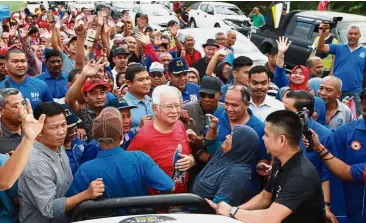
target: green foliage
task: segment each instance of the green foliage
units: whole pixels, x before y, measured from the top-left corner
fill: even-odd
[[[328,7],[329,10],[347,13],[366,15],[366,2],[364,1],[352,1],[348,2],[348,1],[337,2],[333,1],[335,2],[331,2]]]

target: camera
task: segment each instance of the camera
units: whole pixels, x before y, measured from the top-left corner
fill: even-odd
[[[322,23],[325,24],[329,24],[330,29],[331,29],[335,28],[338,22],[343,20],[343,17],[333,17],[332,21],[330,20],[323,20]]]
[[[297,114],[300,118],[302,124],[303,130],[303,134],[308,141],[309,142],[309,146],[305,149],[309,152],[313,152],[314,150],[314,145],[312,137],[312,134],[308,126],[309,117],[308,115],[309,111],[308,109],[304,107],[302,111],[297,112]]]

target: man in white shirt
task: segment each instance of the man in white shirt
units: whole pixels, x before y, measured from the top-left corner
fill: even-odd
[[[254,66],[249,72],[249,86],[251,90],[252,96],[250,101],[250,105],[249,107],[252,111],[260,120],[264,122],[267,116],[272,112],[285,109],[284,104],[280,101],[268,95],[267,94],[270,84],[270,78],[266,70],[265,66]]]

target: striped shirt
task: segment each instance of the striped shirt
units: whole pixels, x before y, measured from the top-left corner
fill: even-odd
[[[49,223],[68,222],[65,212],[66,199],[65,195],[68,190],[73,178],[67,155],[63,146],[58,148],[58,152],[53,152],[53,151],[37,141],[35,141],[33,145],[30,157],[24,170],[18,181],[18,189],[20,204],[20,209],[19,218],[20,222],[27,222],[31,223],[35,222],[40,223]]]

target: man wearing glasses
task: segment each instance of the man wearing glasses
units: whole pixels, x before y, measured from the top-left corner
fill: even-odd
[[[164,85],[162,85],[155,88],[152,95],[152,99],[154,115],[154,119],[143,126],[132,141],[128,148],[128,151],[133,151],[138,150],[142,151],[151,157],[167,175],[171,177],[175,183],[175,193],[186,193],[189,179],[189,175],[188,170],[195,165],[195,161],[191,153],[191,150],[183,123],[179,121],[182,109],[182,99],[181,92],[175,87]],[[153,195],[157,193],[152,191]]]
[[[200,87],[198,85],[188,82],[188,78],[187,75],[189,70],[187,64],[187,63],[184,59],[180,58],[174,58],[173,60],[169,62],[168,66],[168,70],[170,77],[170,85],[177,88],[181,91],[183,102],[196,101],[198,100],[198,92]]]
[[[151,86],[150,93],[149,95],[151,96],[153,91],[156,87],[161,85],[165,83],[166,81],[166,79],[164,75],[164,65],[158,62],[153,62],[150,67],[149,70],[149,74],[151,81]]]

